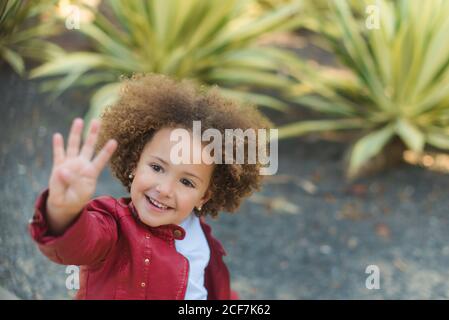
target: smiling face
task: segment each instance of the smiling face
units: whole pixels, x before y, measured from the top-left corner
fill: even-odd
[[[213,165],[204,163],[196,164],[173,164],[170,160],[170,152],[172,147],[176,145],[177,141],[170,141],[171,128],[163,128],[156,132],[143,149],[137,166],[133,173],[134,177],[131,186],[131,198],[141,221],[147,225],[154,227],[169,224],[180,224],[192,211],[196,207],[200,207],[210,198],[211,194],[208,190],[213,171]],[[193,143],[193,138],[190,134],[191,139],[190,144],[191,148],[202,148],[200,144]],[[195,150],[191,149],[193,155]]]

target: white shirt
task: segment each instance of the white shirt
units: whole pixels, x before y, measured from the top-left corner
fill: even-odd
[[[205,269],[209,263],[210,255],[210,249],[206,238],[200,224],[200,219],[192,212],[180,225],[185,231],[185,236],[183,240],[175,240],[175,244],[176,250],[188,259],[189,263],[189,270],[187,287],[185,296],[185,300],[207,300],[207,291],[204,285],[204,281]]]

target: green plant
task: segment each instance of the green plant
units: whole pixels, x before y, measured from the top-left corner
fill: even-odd
[[[330,5],[329,0],[315,0],[313,1],[304,1],[302,13],[302,27],[311,31],[319,33],[323,32],[336,34],[340,31],[334,27],[335,25],[332,20],[333,11],[332,9],[332,5]],[[358,20],[364,16],[366,7],[364,1],[356,0],[346,0],[347,4],[351,10],[354,16]]]
[[[58,49],[42,38],[57,34],[57,29],[54,24],[54,21],[50,20],[44,21],[39,21],[39,15],[48,10],[54,1],[42,1],[10,0],[4,0],[0,2],[0,59],[5,60],[18,74],[23,75],[25,68],[24,58],[42,59],[49,52],[53,52]]]
[[[286,94],[289,99],[317,111],[327,118],[291,124],[280,128],[279,134],[281,138],[300,135],[315,131],[358,129],[362,137],[355,142],[351,151],[348,172],[349,177],[356,176],[360,168],[369,160],[383,150],[386,145],[395,137],[400,139],[409,149],[419,152],[428,144],[441,149],[449,149],[449,43],[446,38],[449,33],[449,2],[442,0],[414,1],[405,0],[391,1],[384,0],[372,1],[364,1],[365,5],[377,4],[380,11],[379,29],[368,29],[364,21],[356,20],[345,1],[335,0],[332,3],[332,20],[337,31],[333,33],[323,31],[324,38],[334,50],[344,65],[345,69],[332,69],[328,67],[304,63],[292,57],[289,61],[293,75],[298,83],[290,87]]]
[[[266,14],[254,20],[244,19],[246,5],[252,1],[222,0],[169,0],[165,1],[139,0],[112,0],[107,2],[111,13],[109,18],[99,11],[91,24],[81,24],[79,31],[91,40],[94,48],[92,52],[72,52],[63,54],[31,71],[31,77],[54,76],[58,78],[46,83],[46,88],[60,93],[71,86],[82,85],[89,86],[100,85],[91,98],[91,107],[87,118],[96,117],[105,107],[117,98],[120,75],[130,76],[134,73],[161,73],[177,78],[189,78],[206,85],[220,85],[223,94],[280,110],[284,110],[288,107],[281,101],[270,96],[254,92],[248,92],[247,88],[262,89],[278,89],[290,84],[290,80],[278,72],[282,53],[277,49],[257,45],[256,40],[266,32],[283,30],[292,26],[291,18],[295,17],[301,6],[297,2]]]

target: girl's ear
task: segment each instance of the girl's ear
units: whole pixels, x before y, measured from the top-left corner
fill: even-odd
[[[201,199],[201,203],[200,207],[204,205],[212,196],[212,191],[209,189],[208,188],[204,195]]]

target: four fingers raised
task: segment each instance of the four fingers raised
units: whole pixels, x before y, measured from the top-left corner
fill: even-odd
[[[53,135],[53,157],[54,165],[58,165],[62,163],[67,156],[73,158],[79,155],[89,160],[91,159],[95,151],[95,145],[97,141],[100,127],[100,123],[97,119],[92,120],[88,136],[80,152],[79,151],[83,126],[83,119],[78,118],[73,121],[69,135],[66,153],[64,149],[64,140],[61,134],[57,133]],[[98,173],[103,169],[110,158],[117,148],[117,141],[111,138],[104,146],[92,161],[93,164]]]

